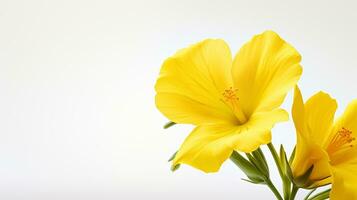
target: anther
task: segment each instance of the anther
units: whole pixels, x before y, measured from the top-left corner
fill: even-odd
[[[237,94],[238,91],[239,90],[232,87],[229,87],[227,90],[226,88],[222,94],[222,96],[225,98],[221,100],[232,110],[232,111],[240,123],[242,124],[247,121],[245,116],[239,104],[239,98]]]
[[[334,136],[331,141],[327,149],[328,153],[331,154],[338,152],[347,148],[349,148],[353,147],[354,144],[350,144],[357,139],[352,135],[352,131],[351,131],[346,128],[342,127]]]

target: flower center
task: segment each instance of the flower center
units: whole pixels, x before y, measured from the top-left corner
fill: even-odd
[[[241,108],[239,104],[239,98],[237,95],[238,89],[236,89],[232,87],[229,88],[224,90],[223,94],[222,92],[223,97],[222,101],[230,108],[236,117],[240,124],[246,123],[247,119]]]
[[[355,138],[352,134],[352,131],[349,130],[343,127],[334,135],[334,136],[331,141],[327,148],[327,151],[329,155],[331,155],[335,153],[342,151],[340,150],[345,150],[350,148],[353,147]]]

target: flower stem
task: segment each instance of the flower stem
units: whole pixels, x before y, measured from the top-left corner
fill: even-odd
[[[292,190],[290,195],[289,200],[294,200],[296,195],[299,188],[294,185],[293,184]]]
[[[268,177],[265,181],[265,182],[270,189],[274,194],[278,200],[283,200],[283,199],[280,194],[279,192],[269,178]]]

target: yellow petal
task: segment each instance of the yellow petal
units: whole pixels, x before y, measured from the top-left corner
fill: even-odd
[[[310,141],[322,146],[327,142],[329,135],[330,137],[334,117],[337,106],[336,100],[331,98],[329,95],[323,92],[319,92],[313,96],[306,102],[305,107],[305,121],[307,129],[306,131],[309,135],[308,137]]]
[[[301,134],[304,134],[305,126],[304,115],[305,111],[304,104],[300,89],[296,85],[294,92],[294,99],[292,109],[292,115],[296,130]]]
[[[275,33],[271,31],[268,31],[256,36],[249,42],[242,47],[234,59],[232,69],[234,84],[238,90],[238,94],[242,108],[247,116],[249,116],[255,111],[268,111],[279,107],[283,101],[287,93],[298,81],[302,73],[302,69],[299,63],[301,58],[298,52],[290,45],[283,40]]]
[[[330,158],[331,162],[330,160],[331,165],[349,164],[356,163],[357,163],[357,147],[356,145],[348,149],[343,150],[345,151],[338,152],[332,155]]]
[[[156,98],[156,104],[159,110],[168,118],[172,121],[178,123],[200,124],[209,123],[220,121],[226,121],[235,122],[236,119],[229,108],[222,102],[222,93],[226,89],[232,86],[231,70],[232,62],[231,54],[229,48],[223,40],[214,40],[208,39],[180,51],[165,61],[161,69],[159,78],[155,87],[157,93]]]
[[[336,125],[337,128],[342,127],[342,126],[351,130],[355,132],[357,136],[357,99],[348,104],[342,116],[337,120]]]
[[[174,165],[181,163],[187,164],[206,172],[214,172],[218,171],[221,165],[231,154],[234,149],[239,151],[250,152],[256,150],[260,145],[269,143],[271,140],[270,130],[276,122],[283,121],[288,119],[288,115],[284,110],[278,109],[273,111],[264,113],[257,113],[252,116],[248,122],[243,125],[239,126],[228,124],[221,124],[207,125],[196,127],[186,139],[175,157],[173,164]]]
[[[356,139],[357,139],[357,100],[354,100],[347,106],[342,116],[338,118],[338,119],[334,125],[332,132],[333,133],[330,137],[329,140],[331,140],[334,134],[336,134],[340,129],[344,128],[352,132],[352,137]],[[357,145],[356,140],[355,140],[350,143],[346,144],[347,146],[352,145],[351,149],[347,147],[344,151],[340,151],[334,154],[332,158],[332,163],[335,164],[350,162],[356,162],[357,164]]]
[[[330,199],[333,200],[357,200],[357,192],[356,188],[357,182],[357,166],[356,164],[354,165],[342,165],[334,167],[333,168],[333,180],[332,189],[330,193]]]
[[[273,127],[275,123],[288,120],[288,115],[286,111],[281,109],[277,109],[269,112],[254,113],[249,120],[245,125],[247,131],[242,131],[239,135],[236,140],[236,145],[235,150],[244,152],[249,153],[257,149],[260,145],[267,144],[271,142],[271,131],[270,131]]]
[[[192,132],[185,140],[181,147],[177,153],[173,161],[173,165],[182,164],[186,164],[201,170],[207,173],[210,172],[217,172],[224,161],[229,158],[233,150],[235,140],[233,139],[237,131],[237,127],[227,124],[220,124],[214,125],[200,126],[195,128]]]
[[[300,89],[296,85],[294,92],[294,99],[292,107],[292,115],[294,123],[296,130],[296,145],[295,156],[292,165],[292,170],[295,177],[303,175],[311,166],[315,161],[318,153],[313,153],[314,145],[310,143],[308,137],[308,133],[305,126],[306,125],[304,116],[305,112],[304,104]],[[315,155],[314,158],[310,155]]]
[[[335,124],[333,130],[336,131],[343,127],[351,131],[355,138],[356,136],[357,138],[357,100],[354,100],[347,106],[342,116],[338,118],[338,119]]]

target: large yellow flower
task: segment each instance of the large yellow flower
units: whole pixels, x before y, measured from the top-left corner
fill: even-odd
[[[334,122],[334,115],[337,108],[337,104],[335,100],[331,98],[327,93],[320,92],[311,97],[304,105],[299,88],[296,86],[292,112],[297,134],[297,143],[295,156],[292,165],[292,170],[295,177],[301,176],[305,173],[313,166],[312,171],[304,187],[314,187],[332,183],[332,190],[330,196],[331,199],[336,200],[346,199],[351,200],[357,200],[357,195],[356,185],[357,183],[357,147],[354,145],[357,132],[357,100],[350,103],[341,117]]]
[[[293,87],[301,76],[302,70],[299,64],[301,58],[298,52],[275,33],[270,30],[256,36],[249,42],[243,46],[233,60],[228,45],[221,39],[208,39],[179,51],[164,62],[155,87],[157,93],[156,98],[156,104],[158,108],[167,118],[176,123],[192,124],[197,126],[186,139],[177,153],[173,161],[174,166],[180,163],[184,163],[207,172],[216,172],[224,161],[229,158],[233,150],[248,152],[254,151],[262,144],[268,144],[271,140],[270,130],[276,122],[287,120],[288,116],[284,110],[278,108],[285,98],[287,91]]]

